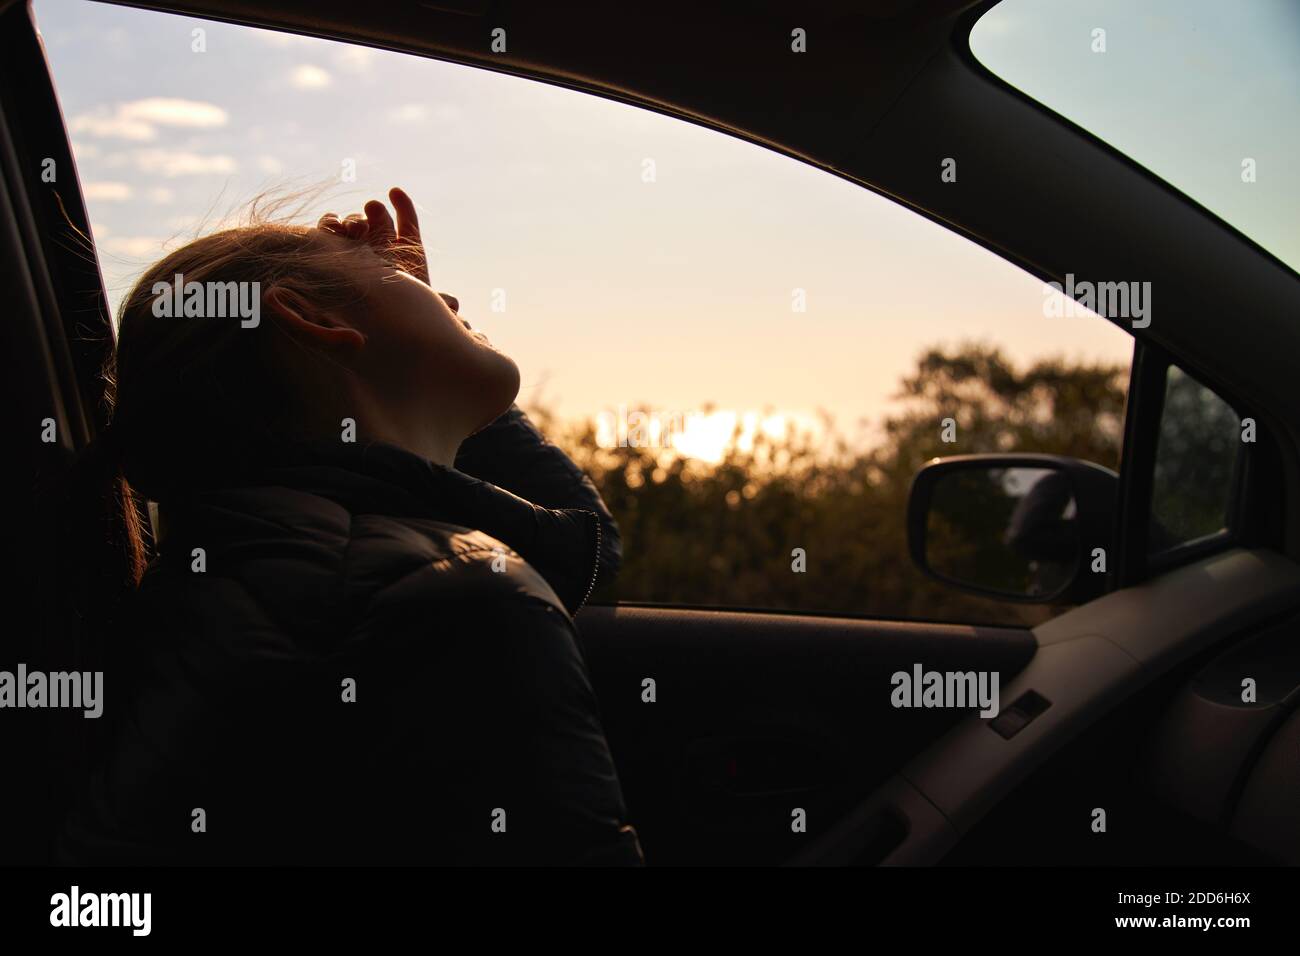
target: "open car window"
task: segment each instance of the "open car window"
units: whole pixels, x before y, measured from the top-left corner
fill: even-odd
[[[323,187],[303,204],[304,222],[330,210],[344,214],[401,184],[419,204],[434,286],[458,297],[462,313],[524,369],[520,405],[592,476],[623,530],[625,559],[619,579],[592,600],[822,612],[923,620],[1031,624],[1059,611],[967,596],[925,579],[907,557],[906,508],[912,476],[931,457],[986,452],[1051,452],[1118,468],[1132,340],[1125,330],[1081,308],[1061,309],[1060,295],[1005,260],[880,196],[784,156],[720,133],[621,103],[498,73],[327,41],[77,0],[37,0],[35,7],[70,132],[110,301],[115,306],[141,269],[261,193]]]

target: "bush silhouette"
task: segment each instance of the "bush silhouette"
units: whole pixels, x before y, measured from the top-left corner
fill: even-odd
[[[620,577],[599,587],[592,601],[775,609],[892,618],[1034,625],[1056,610],[967,596],[926,579],[909,559],[906,536],[906,506],[912,476],[932,457],[985,452],[1044,452],[1071,456],[1118,468],[1128,370],[1123,364],[1073,363],[1062,357],[1042,358],[1021,371],[996,347],[968,342],[954,348],[930,347],[919,356],[915,370],[903,378],[874,448],[852,448],[826,415],[826,433],[818,436],[791,427],[779,442],[760,433],[746,450],[733,440],[720,464],[706,465],[661,447],[599,447],[594,422],[560,422],[543,407],[528,410],[545,432],[591,475],[622,528],[625,552]],[[956,442],[940,440],[945,417],[956,421]],[[792,550],[806,551],[806,572],[792,572]]]

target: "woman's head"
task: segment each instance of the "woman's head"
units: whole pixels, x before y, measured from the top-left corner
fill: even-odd
[[[390,194],[399,213],[395,225],[381,202],[367,203],[366,217],[323,218],[317,227],[286,224],[255,213],[248,224],[202,237],[173,252],[145,272],[121,306],[115,364],[109,375],[109,395],[126,478],[145,496],[162,499],[228,466],[239,466],[275,444],[298,440],[344,438],[346,420],[354,421],[356,440],[386,440],[449,465],[461,440],[508,409],[519,387],[518,367],[457,318],[455,300],[436,293],[418,276],[427,274],[412,203],[399,189]]]

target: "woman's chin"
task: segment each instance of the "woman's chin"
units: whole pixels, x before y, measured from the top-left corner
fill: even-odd
[[[510,409],[519,392],[521,377],[517,364],[503,353],[494,350],[494,360],[490,385],[482,390],[484,397],[483,411],[485,416],[474,430],[476,432],[486,427]]]
[[[521,383],[521,371],[513,359],[501,352],[496,353],[500,360],[502,368],[503,404],[502,413],[511,407],[518,395]]]

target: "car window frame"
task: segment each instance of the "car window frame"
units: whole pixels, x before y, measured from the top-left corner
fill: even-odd
[[[1179,543],[1159,553],[1150,552],[1149,529],[1154,507],[1154,477],[1170,367],[1175,368],[1223,401],[1242,419],[1254,418],[1258,427],[1260,420],[1248,406],[1204,375],[1178,362],[1171,354],[1150,342],[1135,338],[1135,351],[1125,417],[1125,433],[1120,471],[1121,488],[1115,540],[1120,541],[1121,558],[1117,587],[1126,587],[1259,538],[1252,491],[1254,474],[1259,470],[1258,460],[1259,434],[1253,443],[1242,442],[1234,463],[1222,529]]]

